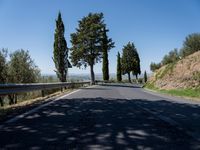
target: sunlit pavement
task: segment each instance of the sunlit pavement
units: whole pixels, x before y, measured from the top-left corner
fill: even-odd
[[[200,107],[198,103],[185,102],[185,100],[164,98],[157,95],[149,94],[139,87],[128,84],[107,84],[109,85],[99,86],[83,89],[75,93],[45,107],[15,122],[5,125],[0,131],[0,149],[53,149],[82,149],[91,150],[96,149],[103,150],[120,149],[118,150],[145,149],[149,150],[154,149],[167,149],[165,150],[174,149],[186,150],[193,149],[200,149],[198,140],[187,133],[199,133],[200,127]],[[165,116],[179,124],[175,126],[163,120],[159,116]]]

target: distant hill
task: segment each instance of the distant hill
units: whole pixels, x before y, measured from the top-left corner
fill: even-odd
[[[149,79],[147,84],[156,88],[167,90],[176,89],[180,89],[193,88],[191,89],[199,88],[200,86],[200,51],[197,52],[192,54],[174,63],[169,64],[164,66],[157,70],[155,72]]]
[[[68,78],[69,81],[86,81],[90,80],[90,74],[88,73],[80,74],[82,73],[69,73]],[[44,74],[41,76],[45,79],[42,80],[48,80],[45,82],[48,82],[49,77],[51,78],[51,80],[50,78],[51,82],[59,82],[59,81],[56,75],[52,74]],[[98,80],[103,80],[103,78],[102,73],[95,73],[95,79]],[[110,73],[109,76],[110,76],[110,80],[116,80],[116,74],[114,73]],[[127,80],[128,79],[127,75],[124,75],[122,76],[123,80]],[[142,74],[137,77],[141,78],[143,77],[143,74]],[[132,79],[135,79],[135,76],[131,76]]]

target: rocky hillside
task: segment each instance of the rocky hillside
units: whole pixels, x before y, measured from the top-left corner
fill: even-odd
[[[195,88],[199,88],[200,86],[200,51],[197,52],[192,54],[183,59],[179,60],[178,62],[166,65],[157,70],[150,78],[148,82],[149,85],[156,87],[156,88],[169,90],[170,89],[178,89]]]

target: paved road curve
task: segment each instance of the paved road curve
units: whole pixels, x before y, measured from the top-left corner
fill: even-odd
[[[127,84],[109,84],[107,85],[97,86],[84,89],[63,98],[25,117],[7,125],[0,129],[0,149],[34,149],[32,150],[43,149],[47,150],[54,149],[59,149],[72,150],[76,149],[93,150],[93,149],[100,150],[130,150],[134,149],[143,150],[154,150],[161,149],[172,150],[170,149],[179,150],[200,149],[200,144],[198,141],[198,133],[200,133],[200,104],[192,102],[187,102],[183,100],[155,95],[145,91],[139,87]]]

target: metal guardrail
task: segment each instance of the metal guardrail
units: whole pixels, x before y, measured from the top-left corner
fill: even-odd
[[[29,92],[33,91],[37,91],[41,90],[42,91],[50,89],[63,88],[67,88],[77,85],[81,85],[90,84],[90,81],[85,81],[87,82],[78,82],[72,83],[66,82],[50,83],[41,83],[25,84],[0,84],[0,96],[14,94]]]

